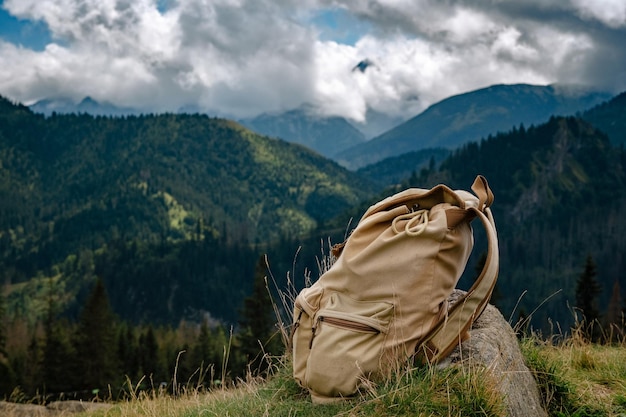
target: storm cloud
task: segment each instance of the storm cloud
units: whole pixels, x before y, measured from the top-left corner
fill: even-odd
[[[311,103],[318,112],[363,121],[369,108],[395,117],[409,117],[448,96],[499,83],[578,84],[615,93],[626,90],[626,49],[621,45],[626,37],[626,3],[622,0],[531,0],[523,2],[492,1],[378,0],[360,2],[320,0],[176,0],[168,2],[148,0],[5,0],[2,7],[14,17],[45,23],[52,39],[41,51],[0,38],[0,94],[27,104],[45,98],[70,98],[78,101],[87,96],[125,107],[158,112],[188,108],[231,117],[249,117],[264,112],[282,111]],[[361,61],[370,63],[363,71],[352,71]]]

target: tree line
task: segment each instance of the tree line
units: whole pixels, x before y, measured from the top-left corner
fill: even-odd
[[[7,317],[4,300],[0,299],[0,396],[15,401],[47,401],[57,399],[120,399],[142,389],[161,389],[175,394],[190,384],[195,389],[206,389],[233,383],[236,379],[265,372],[270,364],[272,355],[282,355],[283,345],[269,293],[265,285],[267,272],[263,258],[256,265],[253,291],[244,301],[240,309],[241,317],[237,324],[230,327],[207,316],[201,321],[181,321],[175,325],[134,324],[120,318],[113,312],[104,281],[97,278],[77,318],[73,320],[63,313],[51,278],[44,317],[30,325],[24,316]]]

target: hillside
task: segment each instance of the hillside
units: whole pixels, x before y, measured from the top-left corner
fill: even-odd
[[[599,129],[606,133],[612,143],[617,146],[622,145],[626,145],[626,117],[623,116],[626,114],[626,92],[623,92],[609,101],[598,105],[582,113],[581,117]]]
[[[264,316],[271,312],[266,285],[292,289],[317,276],[317,262],[323,263],[328,244],[342,239],[371,203],[408,186],[426,188],[441,183],[466,190],[478,173],[486,176],[495,194],[494,213],[499,233],[501,270],[493,302],[512,323],[530,314],[531,326],[549,335],[568,331],[574,320],[575,286],[589,255],[595,260],[601,292],[596,303],[606,318],[609,304],[619,312],[619,287],[624,288],[623,276],[626,248],[626,152],[612,145],[605,134],[579,117],[553,117],[547,123],[488,136],[479,142],[469,142],[445,157],[417,151],[372,166],[368,175],[391,178],[415,165],[409,177],[384,190],[303,147],[254,134],[235,122],[198,115],[167,115],[118,118],[60,114],[46,118],[26,108],[0,99],[0,275],[5,284],[0,301],[0,367],[0,389],[9,394],[16,385],[31,399],[45,386],[53,395],[83,389],[145,375],[154,375],[154,381],[168,381],[174,362],[181,382],[195,379],[197,367],[208,363],[218,370],[226,343],[232,350],[225,372],[234,378],[244,375],[245,364],[259,353],[255,340],[268,340],[265,352],[278,352],[268,339],[277,327]],[[475,225],[476,246],[460,287],[468,288],[486,244],[479,225]],[[624,114],[613,100],[596,110],[608,120]],[[90,348],[84,340],[98,340],[109,349]],[[104,360],[119,361],[118,366],[91,366]],[[93,325],[98,319],[107,326]]]
[[[493,209],[499,230],[501,267],[496,302],[506,316],[513,314],[528,314],[541,305],[532,323],[546,331],[550,322],[567,326],[574,319],[570,310],[575,304],[575,284],[585,265],[585,258],[591,254],[597,265],[598,279],[602,288],[598,306],[605,311],[615,282],[623,282],[624,259],[615,254],[626,253],[626,223],[620,214],[626,206],[626,156],[623,151],[612,147],[606,136],[584,121],[574,118],[552,118],[548,123],[526,129],[520,129],[490,137],[480,142],[464,145],[443,162],[439,171],[425,173],[416,181],[430,186],[441,182],[456,188],[466,188],[478,172],[487,177],[496,197]]]
[[[424,149],[417,151],[409,152],[398,156],[390,157],[380,161],[358,169],[356,173],[384,187],[400,183],[405,180],[420,173],[424,169],[432,169],[437,166],[450,155],[451,151],[444,148],[436,148],[434,149]]]
[[[369,195],[372,189],[368,183],[334,163],[303,147],[252,133],[235,122],[198,115],[131,116],[120,118],[79,115],[55,115],[47,118],[33,113],[26,107],[0,99],[0,260],[4,282],[17,283],[29,280],[37,275],[56,276],[59,286],[76,295],[93,282],[95,274],[106,279],[118,314],[137,320],[175,321],[197,309],[209,310],[213,316],[236,320],[239,304],[250,288],[258,253],[250,244],[257,242],[266,244],[286,237],[303,235],[316,228],[320,221],[335,215]],[[34,288],[45,289],[45,281],[38,281]],[[235,291],[227,283],[230,275]],[[164,297],[171,301],[167,304],[161,303]]]
[[[569,115],[589,108],[611,97],[607,94],[557,86],[518,85],[497,85],[451,97],[434,104],[423,112],[402,124],[365,143],[346,150],[338,154],[336,159],[345,166],[355,169],[389,157],[426,148],[434,148],[441,147],[453,149],[469,141],[476,141],[488,135],[506,131],[521,124],[527,126],[547,121],[551,115]]]
[[[243,120],[242,124],[254,131],[264,135],[280,138],[290,142],[301,144],[327,157],[332,158],[339,152],[365,142],[365,136],[356,128],[341,117],[324,117],[315,115],[307,108],[300,108],[279,114],[263,114],[254,118]]]
[[[138,209],[154,215],[164,215],[166,233],[182,234],[188,223],[195,224],[200,217],[218,230],[225,226],[229,233],[244,234],[252,240],[260,235],[271,238],[284,233],[298,234],[314,228],[317,219],[330,217],[367,195],[368,185],[353,174],[300,146],[254,134],[234,122],[200,115],[171,115],[112,118],[83,115],[59,115],[48,118],[33,114],[24,107],[14,106],[4,100],[0,109],[0,142],[5,178],[21,186],[8,187],[10,183],[2,182],[4,192],[23,194],[25,199],[38,199],[46,206],[45,221],[61,222],[102,209],[94,201],[115,211],[122,201],[136,200]],[[32,213],[24,207],[25,222],[43,219],[42,213]],[[126,225],[118,225],[121,231],[134,232]],[[2,228],[11,225],[4,214]],[[174,206],[182,218],[175,219]],[[149,233],[162,233],[158,226]]]

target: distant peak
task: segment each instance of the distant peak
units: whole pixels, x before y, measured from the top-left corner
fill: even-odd
[[[87,96],[82,99],[82,100],[79,104],[79,105],[90,104],[98,104],[98,102],[91,97],[89,96]]]
[[[367,58],[362,60],[353,67],[351,71],[353,72],[358,71],[362,72],[360,73],[365,73],[368,67],[375,66],[374,62]]]

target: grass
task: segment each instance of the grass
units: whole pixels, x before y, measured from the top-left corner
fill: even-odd
[[[72,415],[79,417],[207,417],[211,416],[230,417],[240,416],[313,417],[340,416],[353,417],[408,416],[506,416],[505,405],[486,369],[478,367],[472,368],[458,366],[444,369],[431,366],[407,367],[377,385],[370,383],[358,398],[330,405],[313,405],[307,392],[297,385],[291,375],[291,368],[288,360],[277,358],[271,368],[271,375],[265,379],[251,377],[228,388],[208,390],[192,386],[182,387],[175,395],[161,390],[131,392],[129,400],[114,403],[111,407]],[[592,344],[575,335],[557,343],[548,342],[536,337],[529,337],[521,341],[520,345],[527,364],[535,376],[546,409],[550,416],[591,416],[626,417],[626,342],[609,345]]]
[[[358,398],[328,405],[313,405],[307,392],[298,385],[292,377],[289,359],[282,357],[271,361],[269,376],[265,379],[250,377],[229,387],[207,390],[202,387],[184,386],[172,394],[162,390],[142,391],[131,389],[129,400],[112,404],[110,408],[75,414],[75,417],[226,417],[252,416],[293,417],[328,417],[333,416],[356,417],[409,416],[413,417],[440,416],[453,417],[506,416],[505,403],[487,369],[457,365],[444,369],[433,366],[403,367],[379,384],[369,383]],[[585,341],[580,332],[574,329],[573,335],[556,343],[533,336],[523,339],[520,344],[526,363],[535,377],[546,409],[550,416],[591,416],[626,417],[626,339],[610,344],[592,344]],[[283,293],[280,300],[288,312],[293,302],[293,294]],[[287,329],[280,325],[284,343],[287,338]],[[326,258],[321,260],[320,270],[328,267]],[[272,301],[281,325],[279,309]]]
[[[504,407],[501,399],[485,377],[486,371],[482,369],[470,370],[459,368],[441,370],[431,367],[409,369],[399,377],[390,379],[379,386],[372,386],[358,398],[330,405],[312,405],[307,392],[298,386],[293,379],[288,364],[281,364],[267,381],[253,380],[242,382],[235,388],[206,392],[195,390],[184,391],[178,396],[144,392],[126,402],[115,404],[112,408],[75,415],[82,417],[140,417],[261,416],[291,417],[298,416],[312,417],[341,416],[351,417],[364,416],[504,416]]]
[[[154,391],[134,394],[128,401],[115,404],[109,409],[76,414],[76,417],[196,417],[212,416],[229,417],[241,416],[312,417],[341,416],[352,417],[407,416],[501,416],[506,414],[503,401],[485,369],[455,367],[444,369],[427,366],[407,369],[377,385],[371,384],[359,398],[331,405],[313,405],[307,393],[293,380],[289,363],[280,361],[274,365],[272,375],[265,380],[252,378],[240,382],[231,388],[208,391],[188,387],[175,395]],[[626,344],[600,345],[587,343],[575,336],[556,344],[543,341],[535,337],[526,338],[520,344],[528,365],[536,377],[545,406],[551,416],[626,416]]]
[[[342,416],[346,417],[421,416],[471,417],[476,416],[506,416],[505,403],[487,369],[479,367],[455,366],[445,369],[432,366],[405,367],[378,384],[370,383],[358,398],[329,405],[313,405],[307,392],[292,379],[290,361],[285,358],[277,358],[270,367],[270,377],[263,379],[250,377],[230,387],[207,391],[199,388],[188,387],[174,395],[154,391],[133,394],[128,401],[115,404],[109,409],[80,414],[75,417],[237,417],[241,416],[310,417]],[[545,408],[550,416],[591,416],[626,417],[626,340],[622,339],[617,343],[601,345],[585,342],[580,332],[574,330],[572,336],[555,343],[533,336],[523,339],[520,345],[527,364],[537,381]],[[282,293],[280,301],[287,312],[293,303],[294,294]],[[328,267],[328,259],[322,258],[320,271]],[[287,339],[287,329],[280,326],[283,339]],[[282,321],[275,301],[272,301],[281,325]]]
[[[626,344],[622,342],[617,344],[592,344],[575,335],[556,345],[531,338],[524,340],[521,345],[527,364],[535,376],[547,411],[552,416],[615,416],[626,417]]]

